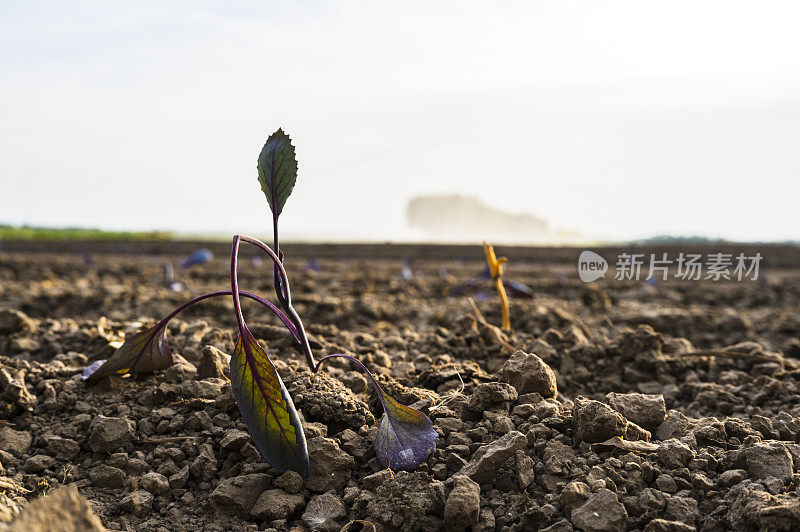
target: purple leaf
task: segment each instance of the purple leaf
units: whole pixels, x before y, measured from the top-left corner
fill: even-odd
[[[231,291],[218,291],[199,296],[183,304],[165,318],[152,327],[144,330],[127,339],[105,363],[95,362],[84,370],[82,381],[93,382],[108,375],[130,373],[136,374],[149,373],[165,369],[173,364],[174,359],[166,337],[166,327],[169,321],[179,313],[187,308],[208,298],[230,295]],[[295,339],[299,342],[299,337],[296,329],[289,319],[273,304],[257,295],[241,291],[241,295],[260,303],[276,314],[292,333]]]
[[[89,371],[97,362],[85,369],[82,380],[93,382],[112,374],[134,373],[132,374],[149,373],[165,369],[173,364],[173,356],[166,338],[166,321],[162,321],[152,327],[139,332],[126,340],[107,361],[92,371]]]
[[[412,470],[427,458],[436,448],[437,433],[433,428],[431,420],[420,411],[400,404],[377,387],[384,411],[374,445],[379,460],[384,467],[397,470]]]
[[[526,285],[522,283],[514,281],[510,281],[503,279],[503,285],[513,296],[525,299],[533,299],[534,297],[533,291]]]
[[[81,379],[85,381],[87,379],[94,373],[96,372],[98,368],[106,362],[106,359],[102,359],[94,362],[90,365],[85,368],[82,375]]]
[[[359,365],[372,384],[384,409],[374,446],[380,463],[385,467],[398,470],[412,470],[425,460],[430,454],[436,450],[436,440],[438,436],[430,419],[420,411],[400,404],[384,392],[367,368],[358,360],[348,355],[340,354],[331,354],[320,359],[317,371],[326,359],[337,357],[345,358]]]

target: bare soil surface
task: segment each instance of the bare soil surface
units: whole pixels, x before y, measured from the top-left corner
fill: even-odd
[[[342,352],[360,358],[397,400],[429,414],[439,435],[436,452],[412,473],[382,469],[372,446],[381,409],[361,373],[339,358],[313,379],[289,334],[256,303],[244,302],[246,319],[254,335],[265,343],[304,420],[311,458],[310,475],[281,474],[260,458],[240,416],[228,382],[226,360],[236,336],[230,298],[216,298],[190,308],[170,323],[167,337],[180,362],[160,375],[112,377],[90,387],[79,379],[84,366],[113,352],[109,344],[162,317],[191,296],[229,288],[227,254],[177,275],[185,290],[175,293],[162,286],[162,264],[179,256],[119,247],[88,256],[2,249],[0,264],[0,530],[48,520],[25,512],[47,512],[47,505],[32,502],[44,495],[75,503],[88,524],[96,517],[111,530],[373,530],[610,530],[799,530],[800,526],[800,276],[796,248],[769,247],[757,281],[614,281],[612,271],[601,281],[585,285],[576,274],[576,250],[497,249],[511,259],[506,277],[530,286],[534,299],[511,299],[512,332],[505,338],[475,318],[470,295],[491,325],[501,323],[498,300],[487,280],[464,292],[463,283],[483,269],[480,248],[311,246],[287,247],[287,265],[296,309],[306,325],[316,357]],[[273,299],[271,266],[251,262],[249,253],[241,260],[240,287]],[[413,280],[401,280],[403,256],[412,257]],[[300,271],[310,255],[319,256],[319,272]]]

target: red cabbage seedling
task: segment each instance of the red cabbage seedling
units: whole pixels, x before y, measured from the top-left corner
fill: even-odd
[[[231,290],[219,291],[201,295],[185,303],[156,324],[128,338],[107,361],[97,361],[84,370],[83,381],[92,382],[113,374],[141,374],[163,370],[175,362],[166,337],[166,328],[169,321],[179,313],[190,306],[212,297],[230,295],[233,300],[238,334],[230,369],[232,389],[243,418],[262,457],[281,472],[292,470],[306,477],[309,467],[308,451],[300,419],[289,394],[267,353],[247,327],[241,308],[240,297],[246,297],[261,303],[277,316],[292,334],[312,371],[318,373],[322,362],[333,357],[343,357],[357,364],[372,384],[384,409],[374,447],[383,467],[409,470],[415,468],[435,450],[437,435],[429,418],[419,411],[400,404],[384,392],[367,368],[355,358],[341,354],[328,355],[316,363],[302,322],[292,305],[290,285],[283,263],[283,254],[279,246],[278,220],[284,206],[296,183],[297,165],[294,148],[289,137],[280,129],[269,137],[258,158],[258,180],[270,206],[273,224],[273,248],[252,237],[237,235],[233,237],[230,267]],[[238,255],[241,242],[249,243],[263,251],[273,261],[275,290],[280,308],[258,295],[238,290]]]

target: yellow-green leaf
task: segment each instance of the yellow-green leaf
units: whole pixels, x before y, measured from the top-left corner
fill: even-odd
[[[306,442],[300,421],[290,396],[266,352],[256,341],[246,326],[240,333],[231,361],[231,385],[241,412],[256,446],[263,458],[279,471],[294,470],[304,477],[308,472],[309,460]]]

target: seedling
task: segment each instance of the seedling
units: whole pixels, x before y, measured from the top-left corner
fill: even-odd
[[[503,331],[510,332],[510,326],[509,307],[508,300],[502,278],[503,271],[508,258],[503,257],[497,259],[492,245],[484,241],[483,245],[487,263],[492,279],[501,301],[502,323],[501,327]]]
[[[305,438],[299,416],[288,393],[267,352],[257,341],[247,326],[241,308],[241,296],[257,301],[277,316],[291,333],[303,353],[312,372],[317,373],[326,360],[336,357],[345,358],[357,365],[368,377],[384,409],[374,446],[380,463],[385,467],[410,470],[416,467],[435,450],[437,435],[430,419],[418,410],[402,405],[384,392],[367,368],[355,358],[342,354],[332,354],[315,361],[302,321],[292,305],[290,283],[283,265],[283,254],[279,245],[278,220],[284,206],[296,183],[297,165],[294,148],[289,137],[280,129],[269,137],[258,158],[258,180],[270,206],[273,224],[273,248],[255,238],[238,234],[233,237],[230,266],[231,289],[200,295],[182,305],[153,326],[128,338],[107,361],[97,361],[85,369],[83,379],[92,382],[113,374],[141,374],[164,370],[175,362],[166,337],[167,324],[176,315],[190,306],[212,297],[232,296],[238,335],[230,365],[231,386],[244,420],[262,457],[279,471],[293,470],[306,477],[309,467],[309,457]],[[241,241],[256,246],[272,260],[274,267],[274,288],[280,307],[256,294],[240,291],[238,284],[238,254]]]

